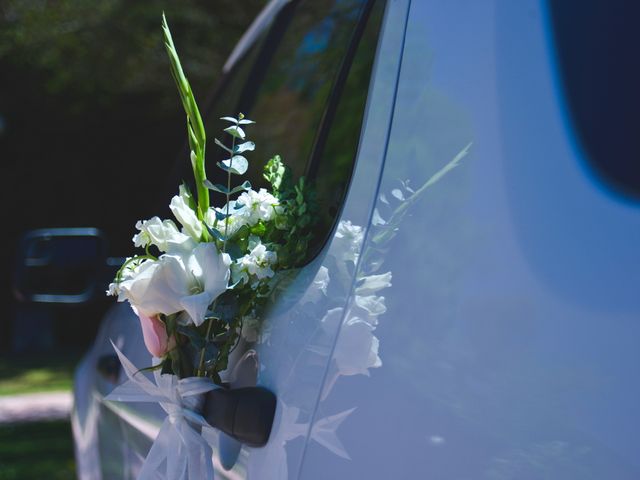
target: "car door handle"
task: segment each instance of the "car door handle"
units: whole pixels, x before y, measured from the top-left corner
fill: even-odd
[[[204,416],[209,424],[242,443],[252,447],[264,446],[267,442],[271,431],[276,407],[276,396],[270,391],[262,387],[243,387],[245,388],[227,389],[221,388],[208,393],[206,399],[204,407]]]

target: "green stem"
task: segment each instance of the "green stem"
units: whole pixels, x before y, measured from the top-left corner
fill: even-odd
[[[208,325],[205,337],[205,347],[203,347],[200,353],[200,358],[197,376],[200,377],[204,376],[204,358],[206,347],[206,345],[209,340],[210,335],[213,322],[213,318],[209,320]],[[214,310],[217,300],[217,298],[214,302],[213,307]]]
[[[115,283],[119,283],[121,280],[122,273],[124,270],[126,266],[135,261],[140,260],[148,259],[151,260],[157,260],[157,258],[150,254],[146,254],[148,255],[141,255],[133,257],[125,261],[116,274],[115,281]]]
[[[230,196],[229,192],[231,189],[231,171],[233,159],[234,154],[236,137],[234,136],[232,140],[232,144],[230,156],[229,169],[227,173],[227,185],[226,204],[225,221],[225,225],[223,245],[222,253],[226,252],[226,247],[228,227],[229,216],[229,212]]]

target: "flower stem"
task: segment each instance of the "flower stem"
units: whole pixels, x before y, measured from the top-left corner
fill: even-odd
[[[225,221],[225,225],[223,245],[222,253],[226,253],[227,234],[228,230],[229,212],[230,197],[231,183],[231,171],[233,159],[234,154],[236,137],[234,136],[232,140],[232,144],[231,151],[230,155],[229,168],[227,172],[227,185],[226,204]]]
[[[205,376],[204,367],[204,358],[206,347],[206,345],[209,340],[210,335],[213,322],[213,318],[208,320],[208,325],[205,337],[205,346],[201,349],[199,365],[197,375],[199,377]],[[213,307],[214,310],[217,302],[217,298],[214,302]]]

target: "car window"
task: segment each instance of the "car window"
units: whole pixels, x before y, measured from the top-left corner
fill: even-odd
[[[205,122],[210,145],[207,157],[209,167],[222,158],[223,152],[213,146],[213,137],[222,138],[220,130],[224,126],[218,117],[241,111],[257,123],[247,129],[248,137],[256,143],[256,151],[248,155],[251,167],[247,175],[254,188],[265,185],[261,176],[263,164],[276,153],[292,168],[295,178],[305,174],[316,186],[321,214],[316,248],[323,244],[335,221],[348,185],[355,158],[377,38],[385,2],[360,0],[305,0],[291,3],[281,11],[271,27],[234,68],[207,112]],[[221,174],[210,167],[208,175],[214,179]]]
[[[578,9],[569,2],[548,2],[559,76],[563,87],[568,114],[580,146],[584,151],[594,173],[616,192],[636,202],[640,201],[640,163],[634,155],[640,123],[637,113],[640,106],[640,58],[637,54],[637,47],[640,35],[637,25],[640,8],[639,2],[583,0]]]

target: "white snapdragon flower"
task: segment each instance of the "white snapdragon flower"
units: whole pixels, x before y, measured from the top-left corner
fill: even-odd
[[[216,227],[221,233],[225,234],[225,221],[228,220],[227,233],[228,236],[233,236],[243,225],[247,224],[247,220],[245,216],[240,214],[235,208],[235,201],[231,201],[229,204],[229,212],[230,216],[228,219],[216,221],[216,209],[210,207],[205,215],[205,223],[211,227]],[[226,204],[223,208],[217,210],[222,213],[226,214],[227,210]]]
[[[247,254],[237,260],[231,267],[232,276],[232,280],[235,284],[240,282],[247,283],[252,276],[257,281],[251,286],[256,286],[258,282],[266,278],[270,278],[274,275],[274,271],[271,267],[277,262],[277,256],[276,252],[267,250],[266,246],[258,240],[252,239],[250,242],[251,251]]]
[[[194,210],[189,205],[186,195],[177,195],[172,198],[169,206],[173,214],[183,227],[185,232],[193,238],[193,240],[198,241],[201,239],[203,227]]]
[[[251,189],[242,193],[237,199],[234,205],[241,204],[241,208],[235,210],[234,216],[244,217],[246,223],[252,226],[261,221],[268,221],[273,219],[275,214],[274,208],[279,204],[278,199],[262,187],[258,192]]]
[[[132,239],[136,247],[145,247],[150,244],[154,245],[162,252],[170,252],[180,250],[192,250],[195,244],[191,237],[179,231],[174,222],[170,220],[162,220],[156,216],[148,220],[140,221],[136,222],[136,228],[140,231]]]
[[[188,314],[188,322],[198,326],[203,323],[207,309],[216,298],[227,289],[230,273],[229,268],[231,261],[227,253],[219,253],[214,243],[201,243],[188,253],[162,255],[157,261],[144,261],[135,271],[132,276],[120,282],[118,286],[120,296],[119,300],[127,299],[139,312],[149,317],[159,314],[168,315],[184,311]]]

